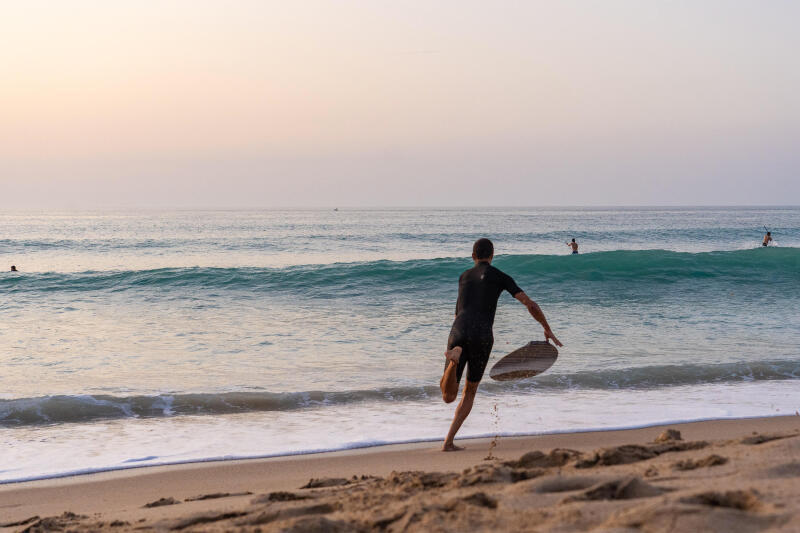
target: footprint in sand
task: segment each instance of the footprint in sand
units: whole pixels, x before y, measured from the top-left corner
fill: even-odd
[[[278,491],[267,494],[258,496],[251,501],[252,504],[257,504],[275,502],[296,501],[308,499],[308,496],[300,495],[294,493],[283,491]]]
[[[170,505],[180,504],[181,502],[171,497],[163,497],[158,500],[148,503],[143,506],[145,508],[152,508]]]
[[[742,438],[740,441],[742,444],[749,445],[756,445],[776,440],[787,438],[794,436],[795,435],[783,435],[777,434],[769,435],[755,434],[754,436]]]
[[[560,503],[568,503],[578,501],[619,500],[623,500],[654,497],[663,494],[667,489],[660,488],[645,482],[637,477],[631,476],[627,476],[621,478],[599,483],[579,494],[567,497]]]
[[[700,493],[680,499],[681,503],[698,504],[714,507],[721,507],[749,511],[758,509],[763,505],[761,501],[752,490],[747,491],[739,490],[734,491],[718,492],[713,491]]]
[[[206,500],[241,496],[252,495],[252,492],[246,491],[247,492],[229,493],[214,493],[208,494],[187,498],[185,500],[186,502],[197,501],[201,501]]]
[[[301,489],[317,488],[321,488],[346,485],[350,483],[350,480],[343,478],[311,478],[308,483],[301,487]]]
[[[686,471],[700,468],[717,466],[725,464],[728,462],[728,458],[713,454],[701,459],[696,460],[694,459],[688,459],[679,461],[673,464],[672,468],[676,470]]]
[[[598,484],[598,478],[592,477],[567,477],[557,476],[539,480],[531,485],[530,488],[534,492],[543,494],[552,493],[568,492],[572,491],[583,490]]]

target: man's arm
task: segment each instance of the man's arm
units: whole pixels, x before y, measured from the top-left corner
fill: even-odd
[[[551,339],[558,347],[564,346],[555,336],[552,332],[543,312],[537,303],[529,298],[522,290],[513,296],[524,305],[525,305],[532,317],[540,323],[543,327],[546,340]]]

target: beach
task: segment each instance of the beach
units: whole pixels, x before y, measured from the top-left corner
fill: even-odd
[[[1,248],[20,269],[0,276],[0,310],[9,325],[0,332],[0,522],[9,531],[83,530],[446,531],[714,530],[790,529],[797,512],[800,347],[800,209],[794,208],[533,208],[473,210],[396,209],[374,210],[18,212],[0,215]],[[446,454],[439,451],[456,406],[444,403],[438,386],[461,273],[472,266],[470,244],[483,235],[493,238],[497,252],[493,263],[540,305],[563,346],[554,365],[540,376],[505,383],[483,376],[473,410],[455,439],[468,450]],[[498,301],[490,366],[509,351],[542,337],[542,329],[513,297],[505,293]],[[782,246],[760,247],[757,221],[771,219]],[[680,430],[681,440],[653,443],[668,428]],[[572,256],[563,242],[576,235],[582,253]]]
[[[800,415],[698,422],[624,430],[465,440],[466,451],[441,453],[436,442],[402,444],[326,453],[265,459],[222,461],[142,468],[2,485],[0,491],[1,531],[42,531],[51,529],[129,531],[465,531],[702,531],[797,531],[800,516]]]

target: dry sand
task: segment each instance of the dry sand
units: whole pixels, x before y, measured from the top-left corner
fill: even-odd
[[[510,438],[501,438],[494,448],[489,438],[460,441],[466,451],[442,454],[433,443],[385,446],[360,450],[281,458],[155,467],[0,486],[0,531],[338,531],[644,531],[800,531],[800,416],[674,424],[643,429]]]

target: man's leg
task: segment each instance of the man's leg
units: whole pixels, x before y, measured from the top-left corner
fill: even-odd
[[[445,403],[451,403],[457,398],[458,390],[457,371],[457,367],[462,350],[458,345],[452,349],[445,352],[447,365],[440,381],[440,387],[443,399]]]
[[[454,437],[469,414],[473,405],[475,396],[480,382],[472,382],[466,379],[466,383],[463,389],[461,400],[455,412],[455,415],[448,434],[442,448],[443,451],[453,451],[462,449],[454,445]]]

